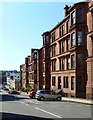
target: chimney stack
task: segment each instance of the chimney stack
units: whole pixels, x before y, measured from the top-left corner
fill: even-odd
[[[65,10],[65,18],[68,14],[68,9],[70,8],[67,4],[64,8]]]

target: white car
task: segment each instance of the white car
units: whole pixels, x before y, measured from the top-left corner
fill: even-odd
[[[55,92],[47,90],[38,90],[36,93],[36,99],[39,100],[44,101],[45,99],[48,100],[54,100],[61,101],[62,97],[60,94],[56,94]]]

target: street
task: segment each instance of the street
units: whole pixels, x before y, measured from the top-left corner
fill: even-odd
[[[17,95],[12,95],[2,91],[0,91],[0,114],[2,118],[2,120],[6,119],[17,120],[24,119],[24,120],[28,119],[37,120],[53,120],[65,118],[86,118],[84,119],[88,120],[88,118],[91,118],[91,105],[82,104],[76,103],[57,101],[38,101],[35,99],[31,99],[27,96]]]

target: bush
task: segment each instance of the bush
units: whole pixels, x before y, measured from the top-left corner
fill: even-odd
[[[26,87],[28,88],[20,88],[20,91],[25,92],[29,92],[33,89],[30,87]]]

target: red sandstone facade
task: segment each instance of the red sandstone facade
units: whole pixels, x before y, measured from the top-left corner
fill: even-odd
[[[87,64],[87,80],[86,91],[86,95],[87,99],[92,99],[93,101],[93,0],[88,4],[87,17],[87,24],[88,28],[87,37],[87,62],[86,60]]]
[[[78,3],[76,4],[75,4],[71,7],[66,6],[65,9],[65,18],[56,26],[50,31],[51,37],[50,42],[51,50],[50,54],[51,58],[51,89],[55,90],[60,89],[62,89],[63,96],[76,97],[85,97],[86,95],[86,79],[87,75],[86,70],[86,38],[87,40],[86,36],[87,26],[86,22],[87,16],[86,14],[87,10],[87,3]]]
[[[20,65],[20,75],[21,83],[21,87],[24,87],[25,89],[26,85],[26,66],[27,65],[24,64]]]

